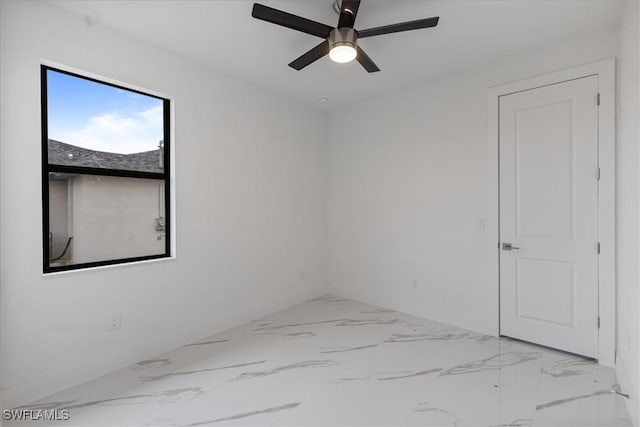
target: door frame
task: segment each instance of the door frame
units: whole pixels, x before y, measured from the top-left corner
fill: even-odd
[[[598,260],[598,293],[600,325],[598,336],[598,361],[605,366],[615,366],[615,337],[616,333],[615,278],[615,58],[609,58],[604,60],[572,68],[533,77],[489,88],[488,95],[488,214],[486,222],[488,261],[488,286],[489,306],[495,314],[489,327],[495,337],[500,334],[500,277],[499,188],[499,98],[502,96],[589,76],[597,75],[600,100],[598,119],[598,149],[600,173],[598,205],[598,236],[601,250]]]

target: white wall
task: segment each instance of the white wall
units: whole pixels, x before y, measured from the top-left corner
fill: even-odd
[[[638,414],[639,369],[640,355],[638,348],[639,338],[639,295],[638,288],[640,281],[638,266],[639,247],[638,206],[639,177],[638,172],[639,160],[638,99],[639,83],[638,48],[638,7],[637,0],[626,0],[626,7],[620,27],[620,50],[617,67],[617,148],[616,159],[618,170],[617,183],[617,228],[618,232],[617,247],[617,345],[617,366],[618,376],[633,398],[627,402],[636,425],[640,425]]]
[[[329,289],[334,293],[484,333],[493,333],[496,301],[488,300],[495,283],[488,281],[487,250],[493,237],[478,229],[478,222],[494,210],[487,204],[488,190],[487,96],[490,87],[615,56],[618,50],[618,30],[612,29],[607,32],[524,53],[519,56],[496,61],[490,66],[476,68],[330,113],[329,117],[328,218],[329,254],[328,271]],[[634,204],[635,162],[618,164],[620,176],[630,187],[628,204]],[[633,281],[631,259],[618,267],[625,280]],[[621,223],[619,236],[636,231],[632,224]],[[408,284],[413,280],[419,281],[415,291]],[[632,146],[624,151],[636,154]]]
[[[326,113],[308,110],[194,64],[152,46],[99,26],[87,27],[83,19],[41,2],[1,1],[0,6],[0,108],[2,112],[0,124],[0,259],[1,408],[20,404],[285,307],[324,292],[326,285]],[[39,64],[42,58],[172,96],[175,102],[176,191],[177,207],[177,259],[42,277],[41,273],[40,90]],[[122,313],[122,329],[107,333],[105,323],[113,313]]]

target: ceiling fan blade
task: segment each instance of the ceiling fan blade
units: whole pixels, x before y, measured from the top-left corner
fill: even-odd
[[[375,36],[398,32],[408,31],[425,28],[434,27],[438,24],[439,17],[433,17],[431,18],[423,19],[401,23],[383,26],[362,30],[357,32],[359,38]]]
[[[300,70],[323,57],[329,53],[329,42],[326,40],[321,43],[304,54],[289,64],[289,66],[297,70]]]
[[[357,54],[356,58],[360,64],[364,67],[367,72],[371,73],[381,71],[378,67],[364,51],[359,47],[357,47]]]
[[[266,6],[257,3],[253,4],[252,17],[278,25],[299,31],[322,38],[327,38],[329,34],[334,28],[324,24]]]
[[[360,0],[343,0],[341,6],[341,10],[338,24],[338,28],[342,28],[346,27],[353,28],[360,4]]]

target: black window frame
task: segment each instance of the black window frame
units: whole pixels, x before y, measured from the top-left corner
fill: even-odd
[[[43,274],[64,271],[85,269],[95,267],[129,263],[171,257],[171,233],[172,229],[171,212],[171,198],[170,149],[171,145],[170,130],[170,111],[171,101],[163,97],[91,77],[46,65],[41,64],[41,111],[42,155],[42,250]],[[161,254],[132,257],[50,267],[49,234],[50,230],[49,193],[49,173],[61,173],[151,179],[164,180],[165,236],[165,252]],[[162,101],[163,109],[163,173],[154,172],[62,165],[50,165],[48,159],[48,107],[47,74],[49,70],[128,91],[151,97]]]

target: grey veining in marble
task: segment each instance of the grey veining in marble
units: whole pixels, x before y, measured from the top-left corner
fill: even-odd
[[[429,369],[416,371],[414,372],[402,373],[398,375],[378,378],[379,381],[393,380],[409,378],[426,375],[442,371],[442,368],[436,368],[434,369]]]
[[[364,310],[360,313],[367,314],[373,314],[390,313],[394,313],[394,310],[387,309],[381,308],[374,308],[370,309]]]
[[[456,340],[465,338],[469,336],[469,332],[459,330],[455,331],[449,330],[436,330],[423,333],[401,334],[394,334],[384,342],[390,343],[411,342],[441,340]]]
[[[221,339],[219,340],[215,340],[205,341],[189,344],[188,344],[182,347],[200,346],[205,345],[209,345],[223,343],[229,342],[229,339]]]
[[[334,303],[344,303],[348,301],[349,300],[339,297],[335,297],[330,295],[326,295],[320,297],[309,300],[309,302],[313,302]]]
[[[217,335],[211,336],[29,404],[19,409],[69,409],[71,417],[64,427],[109,426],[172,426],[231,425],[283,427],[312,426],[573,426],[630,426],[631,422],[625,408],[626,394],[619,386],[614,371],[591,360],[507,338],[488,336],[331,295],[326,295]]]
[[[274,325],[267,325],[256,328],[254,332],[274,330],[304,326],[329,325],[340,327],[358,326],[381,325],[391,325],[401,323],[407,323],[399,319],[358,319],[342,318],[340,319],[335,319],[315,321],[311,322],[293,323]]]
[[[520,418],[506,424],[493,424],[488,427],[524,427],[531,426],[533,422],[533,419],[530,419]]]
[[[205,393],[202,387],[187,387],[187,388],[168,390],[158,393],[154,394],[154,397],[161,403],[171,403],[183,400],[190,400],[195,399]]]
[[[156,359],[153,359],[141,361],[137,363],[130,368],[133,370],[142,370],[147,369],[160,368],[169,365],[172,361],[168,358],[160,358]]]
[[[392,319],[345,319],[341,321],[336,323],[335,326],[343,327],[352,326],[359,326],[382,325],[393,325],[405,323],[407,322],[396,318]]]
[[[372,379],[372,377],[365,376],[367,377],[349,377],[339,378],[329,381],[332,383],[336,384],[340,384],[353,381],[357,381],[368,380]]]
[[[440,375],[444,376],[449,375],[457,375],[473,373],[491,370],[500,369],[538,359],[543,356],[541,352],[505,352],[487,358],[458,365],[443,371]]]
[[[268,414],[272,413],[297,408],[302,402],[295,402],[275,407],[243,413],[227,417],[210,420],[199,422],[194,423],[186,424],[182,427],[189,427],[217,423],[245,418],[263,414]]]
[[[146,400],[154,397],[154,394],[137,394],[139,395],[134,395],[118,397],[113,398],[90,401],[83,403],[73,405],[65,406],[58,408],[62,410],[66,409],[66,410],[82,408],[97,405],[107,404],[110,405],[140,405],[146,403]]]
[[[473,340],[480,343],[493,342],[497,341],[498,339],[499,338],[488,335],[482,335],[470,334],[467,338],[471,340]]]
[[[312,326],[328,324],[334,324],[342,321],[347,319],[331,319],[329,320],[323,320],[307,322],[293,323],[274,325],[268,324],[260,326],[253,330],[256,332],[268,330],[275,330],[289,328],[293,328],[303,326]]]
[[[290,339],[311,338],[316,336],[317,335],[313,332],[307,331],[305,331],[301,332],[295,332],[282,335],[286,338]]]
[[[260,377],[268,376],[295,369],[314,368],[319,368],[333,366],[338,364],[338,362],[330,360],[308,360],[292,364],[277,367],[272,369],[260,371],[244,372],[232,380],[235,381],[240,381]]]
[[[591,393],[569,397],[567,398],[555,400],[538,405],[536,407],[537,410],[541,410],[571,402],[578,400],[590,398],[595,396],[611,394],[616,394],[626,398],[630,397],[626,394],[621,392],[619,385],[615,384],[614,386],[608,389],[600,390]]]
[[[139,377],[140,381],[157,381],[165,379],[170,377],[188,375],[224,370],[243,367],[260,364],[266,362],[266,360],[259,360],[261,361],[248,362],[218,367],[200,369],[196,370],[172,372],[159,375],[151,376],[143,376]]]
[[[594,361],[586,359],[581,359],[569,358],[558,361],[551,366],[542,368],[541,373],[555,377],[568,377],[580,375],[585,372],[588,368],[592,367],[598,363]]]
[[[378,346],[378,344],[371,344],[367,345],[364,345],[352,347],[347,347],[329,350],[325,350],[319,352],[325,354],[330,353],[334,353],[349,352],[367,349],[374,348]]]
[[[205,393],[201,387],[188,387],[186,388],[168,390],[156,393],[138,394],[97,400],[87,401],[82,403],[72,404],[80,400],[65,402],[52,402],[45,404],[21,408],[22,409],[50,409],[69,410],[83,408],[98,405],[142,405],[147,403],[150,399],[156,401],[165,403],[178,401],[194,399]]]
[[[269,325],[273,323],[273,321],[253,321],[257,324],[255,325],[261,328]]]
[[[420,402],[416,408],[413,410],[416,412],[439,412],[447,414],[449,414],[449,412],[443,409],[432,406],[429,402]]]

